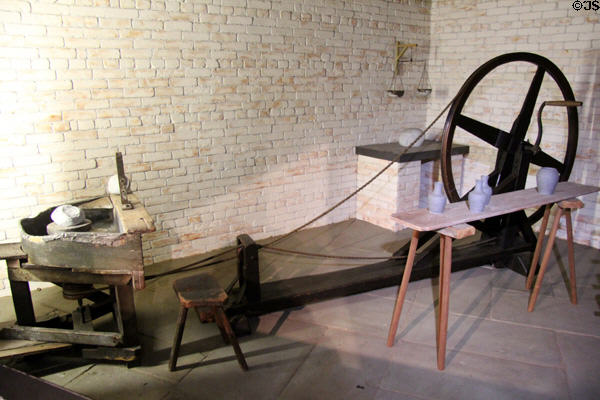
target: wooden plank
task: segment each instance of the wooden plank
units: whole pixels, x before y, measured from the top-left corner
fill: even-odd
[[[121,273],[126,270],[131,271],[143,271],[143,262],[141,238],[139,234],[116,233],[112,234],[96,234],[87,232],[77,233],[70,232],[57,235],[41,236],[29,236],[28,240],[23,242],[23,246],[29,256],[29,262],[33,264],[51,267],[59,267],[72,268],[76,270],[98,273],[105,271],[115,273]]]
[[[0,260],[3,259],[5,260],[10,259],[26,259],[27,257],[26,253],[21,249],[21,244],[17,242],[18,243],[0,243]]]
[[[55,328],[37,327],[26,327],[17,325],[10,327],[6,327],[0,330],[0,338],[5,339],[20,339],[52,342],[82,344],[105,346],[116,346],[122,342],[122,335],[118,333],[108,332],[103,332],[81,331]]]
[[[43,282],[83,283],[91,283],[113,285],[126,285],[131,279],[131,271],[125,271],[113,273],[105,271],[100,271],[103,273],[79,272],[68,268],[50,267],[40,266],[36,265],[24,264],[23,268],[7,268],[8,276],[11,281],[28,282],[32,281]]]
[[[81,348],[82,357],[88,359],[108,360],[117,361],[132,362],[136,360],[141,352],[141,346],[133,346],[129,347],[114,347],[116,348],[108,347],[86,348]]]
[[[397,142],[366,145],[355,147],[355,154],[389,161],[395,160],[401,154],[406,151],[400,158],[398,162],[427,161],[440,159],[441,155],[441,142],[425,140],[423,145],[409,148],[402,146]],[[452,155],[469,154],[469,147],[465,145],[456,145],[451,148]]]
[[[152,219],[135,195],[129,194],[128,198],[133,206],[133,209],[123,209],[120,196],[116,195],[110,195],[110,199],[114,206],[115,218],[118,220],[120,231],[132,234],[137,233],[141,234],[155,231],[155,227]]]
[[[461,239],[475,234],[476,230],[472,225],[464,224],[459,224],[444,228],[437,231],[439,233],[446,236],[456,239]]]
[[[445,227],[501,215],[507,214],[529,208],[533,208],[592,193],[597,192],[600,188],[596,187],[569,182],[560,182],[552,195],[539,194],[535,188],[504,193],[492,196],[490,202],[483,212],[471,214],[465,201],[448,204],[443,214],[432,214],[426,209],[416,209],[391,215],[405,226],[420,231],[431,231],[441,229]]]
[[[0,343],[0,359],[18,356],[23,356],[43,353],[49,351],[72,347],[72,344],[68,343],[52,343],[22,340],[2,340]]]

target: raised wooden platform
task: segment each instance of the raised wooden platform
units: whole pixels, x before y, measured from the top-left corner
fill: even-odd
[[[406,147],[402,146],[396,141],[391,143],[386,143],[356,146],[355,151],[357,155],[361,155],[389,161],[395,160],[402,152],[406,151]],[[409,148],[407,152],[400,157],[399,162],[423,161],[423,162],[435,160],[441,158],[441,142],[425,140],[422,146]],[[463,155],[469,153],[469,146],[463,145],[456,145],[452,147],[452,155]]]

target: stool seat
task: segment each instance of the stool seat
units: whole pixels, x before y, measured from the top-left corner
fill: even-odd
[[[173,288],[181,304],[187,308],[196,307],[205,307],[223,305],[228,297],[224,290],[220,286],[217,280],[212,276],[208,274],[201,274],[176,280],[173,284]]]
[[[580,200],[575,198],[561,201],[558,204],[559,207],[563,209],[580,209],[584,207],[584,203]]]
[[[188,309],[193,307],[202,323],[208,320],[202,316],[199,307],[208,307],[214,316],[214,321],[217,325],[225,343],[230,343],[233,348],[240,367],[244,370],[248,369],[247,363],[225,313],[223,309],[223,306],[228,297],[226,293],[220,286],[217,280],[210,274],[205,273],[179,279],[173,283],[173,288],[177,296],[180,303],[180,310],[174,339],[169,362],[169,367],[170,371],[175,371],[180,346],[183,334]]]

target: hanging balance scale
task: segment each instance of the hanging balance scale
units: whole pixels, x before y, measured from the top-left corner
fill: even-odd
[[[423,67],[417,88],[417,93],[421,95],[425,96],[431,93],[432,91],[431,84],[428,77],[427,66],[427,62],[425,59],[423,62]]]
[[[387,91],[389,94],[397,97],[401,97],[405,94],[405,90],[402,81],[400,68],[400,64],[406,62],[412,62],[412,49],[418,45],[416,44],[404,44],[396,41],[396,51],[394,64],[393,75],[391,82],[390,87]],[[411,49],[411,56],[409,60],[403,60],[401,59],[409,48]]]

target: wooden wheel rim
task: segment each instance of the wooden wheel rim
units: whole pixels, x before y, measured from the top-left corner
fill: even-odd
[[[517,53],[508,53],[494,58],[485,63],[472,73],[462,86],[455,98],[449,111],[443,130],[441,153],[441,171],[443,183],[450,202],[456,202],[461,200],[457,190],[452,173],[451,156],[452,143],[457,122],[460,117],[465,117],[461,113],[468,98],[475,88],[484,77],[496,68],[502,65],[513,62],[527,62],[537,66],[536,74],[541,70],[545,74],[549,74],[553,79],[562,93],[564,100],[575,100],[573,92],[569,83],[564,75],[556,65],[546,58],[532,53],[519,52]],[[568,125],[568,139],[563,162],[557,161],[561,164],[560,173],[560,181],[566,181],[570,175],[576,154],[578,135],[578,119],[576,107],[567,107]],[[528,221],[532,224],[542,216],[543,209],[541,208],[528,217]],[[531,107],[535,107],[536,93],[533,103]],[[523,107],[527,106],[524,102]]]

